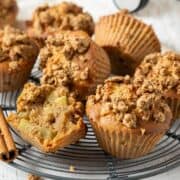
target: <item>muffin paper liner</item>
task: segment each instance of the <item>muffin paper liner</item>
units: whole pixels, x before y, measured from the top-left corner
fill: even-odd
[[[166,99],[168,104],[172,112],[173,116],[172,123],[176,120],[180,118],[180,99],[176,98],[173,98],[169,97],[167,98]]]
[[[109,47],[110,48],[109,52],[110,56],[115,52],[110,53],[112,49],[116,49],[116,51],[119,51],[119,61],[121,61],[121,59],[120,58],[129,60],[135,64],[139,64],[141,61],[147,54],[155,52],[160,52],[160,45],[159,41],[154,32],[151,26],[149,26],[129,15],[125,13],[121,12],[113,15],[107,16],[102,17],[98,23],[96,24],[95,33],[95,40],[99,45],[103,47],[108,51]]]
[[[0,71],[0,92],[4,92],[11,91],[21,88],[28,79],[29,76],[32,68],[34,64],[34,61],[28,61],[27,59],[27,63],[20,67],[18,67],[18,70],[16,70],[8,71],[9,70],[5,71]]]
[[[94,130],[99,144],[105,152],[106,152],[118,158],[123,159],[128,159],[137,158],[147,154],[152,151],[154,147],[159,141],[163,136],[165,132],[162,132],[154,134],[143,134],[145,135],[131,133],[131,131],[116,130],[116,131],[108,129],[98,125],[98,123],[91,121],[92,126]]]
[[[92,77],[93,83],[90,89],[89,88],[89,93],[91,93],[95,91],[96,87],[98,84],[102,84],[106,78],[110,75],[111,70],[110,63],[108,56],[106,54],[102,48],[100,51],[99,46],[96,51],[98,53],[95,58],[93,65],[90,68],[90,72],[92,73]],[[107,57],[102,57],[102,55],[106,56]]]
[[[88,63],[81,69],[88,67],[89,72],[89,76],[88,80],[85,80],[82,85],[78,82],[75,82],[74,84],[76,91],[78,88],[78,95],[79,93],[81,97],[82,95],[82,99],[88,95],[90,95],[94,93],[98,84],[102,84],[106,78],[110,75],[111,71],[110,61],[108,56],[106,52],[100,47],[92,42],[92,43],[91,47],[89,51],[84,57],[88,59]]]

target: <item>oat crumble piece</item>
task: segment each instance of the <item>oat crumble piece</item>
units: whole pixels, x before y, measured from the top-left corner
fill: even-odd
[[[69,171],[71,172],[75,172],[75,167],[72,165],[69,166]]]

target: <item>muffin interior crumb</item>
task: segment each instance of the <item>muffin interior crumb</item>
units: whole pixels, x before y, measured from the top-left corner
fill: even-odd
[[[60,87],[56,89],[49,85],[36,86],[32,83],[27,83],[17,101],[17,114],[14,114],[13,119],[17,125],[18,130],[24,133],[28,133],[38,138],[40,142],[45,143],[54,139],[58,134],[58,133],[65,132],[71,127],[74,126],[81,117],[83,112],[83,106],[81,102],[76,101],[73,93],[69,92],[67,88],[63,87]]]

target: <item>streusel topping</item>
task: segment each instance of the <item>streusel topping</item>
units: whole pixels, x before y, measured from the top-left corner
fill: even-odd
[[[31,123],[40,126],[51,128],[56,131],[57,130],[61,127],[67,125],[72,122],[72,123],[76,123],[77,120],[82,117],[83,111],[84,109],[82,103],[76,100],[75,94],[71,92],[65,87],[61,87],[55,88],[50,85],[44,85],[38,86],[32,83],[26,83],[23,90],[17,101],[17,106],[18,116],[27,120]]]
[[[91,40],[90,39],[87,34],[80,31],[81,35],[78,35],[78,30],[77,32],[77,36],[75,31],[75,33],[68,31],[66,32],[62,32],[53,36],[49,36],[46,41],[46,45],[40,52],[40,57],[41,61],[40,66],[42,69],[46,66],[46,63],[51,56],[61,53],[63,53],[63,54],[67,60],[72,60],[75,55],[78,55],[83,54],[89,49]]]
[[[21,31],[17,29],[13,28],[9,26],[7,26],[2,30],[0,30],[0,62],[5,61],[5,60],[12,61],[27,60],[36,58],[36,57],[38,54],[38,49],[36,45],[33,40],[28,37],[28,35]]]
[[[138,89],[134,86],[133,87],[132,81],[128,75],[124,77],[113,77],[106,80],[104,85],[99,85],[96,91],[96,94],[89,97],[88,101],[91,105],[100,104],[100,117],[111,116],[115,120],[120,122],[127,127],[134,128],[138,127],[139,121],[144,121],[165,122],[167,113],[170,112],[169,108],[162,96],[158,91],[153,88],[149,89],[148,86],[146,88],[145,86]]]
[[[0,14],[0,18],[4,18],[10,14],[8,13],[11,13],[13,11],[17,11],[17,5],[15,0],[1,0],[0,3],[0,10],[1,8]]]
[[[84,12],[83,12],[82,8],[72,3],[66,2],[62,2],[61,4],[52,6],[51,7],[47,5],[42,6],[36,9],[33,16],[33,28],[35,29],[36,33],[40,35],[45,32],[50,32],[54,30],[54,29],[63,30],[82,30],[86,32],[90,35],[92,35],[94,31],[94,23],[92,18],[88,13]]]
[[[67,85],[76,81],[81,82],[82,80],[82,82],[88,79],[89,75],[89,71],[88,67],[86,67],[82,69],[79,62],[83,62],[82,64],[86,62],[86,58],[85,55],[88,50],[90,46],[91,41],[89,37],[85,34],[78,36],[74,35],[70,35],[72,34],[67,32],[55,36],[55,38],[51,37],[48,37],[46,47],[43,48],[40,53],[41,64],[40,65],[43,70],[43,75],[41,79],[42,84],[49,84],[57,86],[62,85]]]
[[[148,81],[159,89],[163,92],[167,92],[165,91],[172,90],[176,92],[176,93],[180,95],[180,55],[176,54],[172,52],[167,52],[163,54],[157,53],[156,53],[149,55],[146,57],[137,69],[135,73],[134,80],[134,84],[138,86],[139,85],[140,85],[145,82],[143,81]]]

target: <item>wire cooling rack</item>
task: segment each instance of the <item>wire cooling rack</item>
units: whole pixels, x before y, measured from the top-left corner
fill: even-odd
[[[52,179],[84,179],[110,179],[114,180],[119,179],[137,179],[152,176],[166,171],[176,167],[180,165],[180,121],[176,121],[175,123],[151,153],[141,158],[130,160],[119,160],[108,155],[99,147],[90,124],[89,123],[87,118],[84,118],[85,123],[87,124],[88,130],[87,134],[85,138],[80,140],[77,144],[71,145],[65,148],[60,150],[56,153],[45,154],[23,141],[21,137],[12,129],[12,132],[17,146],[20,152],[20,154],[14,162],[9,164],[14,167],[22,170],[28,172]],[[16,107],[15,103],[19,93],[20,93],[20,90],[14,92],[8,93],[2,93],[0,97],[0,102],[6,117],[10,112],[16,111]],[[39,82],[40,73],[35,67],[29,80],[36,82]],[[74,171],[71,170],[72,165],[74,167]]]

